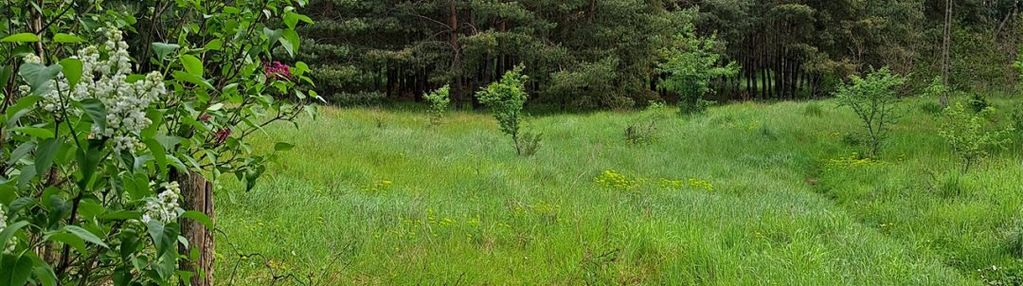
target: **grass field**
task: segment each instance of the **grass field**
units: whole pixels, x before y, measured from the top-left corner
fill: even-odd
[[[1023,278],[1023,147],[1015,142],[1008,151],[996,151],[971,173],[959,175],[948,149],[937,135],[938,118],[923,111],[924,99],[902,103],[905,112],[881,158],[872,161],[853,156],[860,148],[846,142],[847,135],[860,129],[851,112],[834,108],[834,101],[734,104],[713,108],[705,115],[686,118],[667,112],[654,143],[632,147],[624,142],[625,125],[641,117],[638,113],[610,112],[537,116],[530,126],[544,133],[544,145],[535,157],[519,157],[488,115],[480,113],[452,113],[440,126],[430,127],[428,115],[419,111],[360,109],[322,109],[319,120],[302,122],[301,130],[277,125],[258,143],[264,150],[280,139],[296,144],[296,148],[275,160],[257,187],[247,194],[235,182],[223,182],[217,194],[218,254],[217,278],[222,285],[314,284],[401,285],[611,284],[978,285],[988,283],[1020,283]],[[1001,98],[994,101],[1006,110],[1013,100]]]

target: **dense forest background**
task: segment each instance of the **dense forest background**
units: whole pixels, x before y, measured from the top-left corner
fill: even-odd
[[[956,89],[995,93],[1014,85],[1017,78],[1012,65],[1018,51],[1021,32],[1018,0],[806,0],[802,1],[732,0],[378,0],[374,1],[314,0],[304,10],[318,23],[300,31],[305,39],[301,60],[315,64],[313,70],[321,91],[334,104],[362,104],[401,100],[420,101],[425,92],[450,83],[452,99],[461,106],[476,105],[471,94],[521,63],[529,77],[530,104],[572,108],[626,108],[645,104],[652,100],[676,100],[676,96],[657,88],[657,63],[663,60],[662,50],[671,45],[673,36],[693,31],[701,37],[716,38],[716,50],[741,67],[737,76],[715,79],[713,99],[721,101],[799,99],[827,96],[846,76],[889,65],[897,73],[911,76],[908,93],[940,77]]]

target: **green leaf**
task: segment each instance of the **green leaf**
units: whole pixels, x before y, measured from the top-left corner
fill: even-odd
[[[285,30],[281,33],[281,37],[278,39],[290,56],[294,56],[299,49],[300,45],[300,41],[299,36],[295,30],[289,29],[290,30]]]
[[[13,74],[13,67],[8,65],[4,65],[2,69],[0,69],[0,90],[3,90],[6,86],[8,82],[8,81]]]
[[[78,163],[81,174],[81,179],[77,183],[80,189],[84,190],[88,190],[91,186],[103,153],[102,150],[103,142],[100,140],[88,140],[88,148],[80,149],[79,148],[76,154],[76,160]]]
[[[187,168],[182,161],[172,154],[168,154],[167,158],[170,165],[174,167],[179,171],[183,172],[187,172]],[[193,167],[197,167],[199,166],[195,166]]]
[[[20,33],[14,34],[0,39],[0,42],[27,43],[28,42],[38,42],[39,40],[38,36],[32,33]]]
[[[268,38],[269,42],[277,42],[280,38],[283,32],[279,29],[272,30],[268,28],[264,27],[263,31],[264,35]]]
[[[14,151],[10,153],[10,158],[7,159],[6,164],[11,165],[25,157],[25,156],[35,148],[35,143],[30,141],[31,142],[25,142],[18,146]]]
[[[79,205],[79,212],[82,218],[92,219],[99,216],[106,212],[106,208],[101,204],[95,200],[91,199],[82,199]]]
[[[50,168],[52,166],[53,160],[57,153],[61,145],[61,142],[54,139],[47,139],[39,145],[36,151],[35,166],[37,174],[45,174]]]
[[[157,42],[152,43],[152,48],[156,55],[159,60],[166,60],[167,56],[175,52],[180,46],[176,44]]]
[[[8,273],[3,273],[5,277],[0,277],[1,281],[6,285],[17,286],[26,285],[30,276],[31,276],[33,264],[30,257],[26,255],[17,256],[17,257],[10,255],[4,255],[1,266],[4,270],[4,272],[11,271]]]
[[[158,257],[158,262],[154,267],[160,278],[165,280],[169,278],[174,273],[177,268],[177,255],[175,252],[167,251]]]
[[[141,214],[139,212],[135,212],[123,210],[116,211],[106,212],[97,217],[102,220],[123,221],[131,219],[137,219],[141,218]]]
[[[60,61],[59,64],[61,65],[64,76],[68,81],[71,87],[74,88],[78,84],[81,79],[82,74],[83,70],[83,64],[81,60],[72,58],[68,58]]]
[[[167,168],[167,156],[166,151],[163,145],[158,142],[155,139],[149,138],[144,140],[144,142],[147,147],[151,152],[156,163],[157,167],[161,174],[166,174]]]
[[[207,111],[217,111],[223,108],[224,104],[222,103],[217,103],[212,105],[207,108]]]
[[[274,145],[274,150],[277,151],[284,151],[291,150],[294,146],[295,145],[283,142],[279,142]]]
[[[173,150],[175,146],[181,143],[185,139],[177,136],[171,136],[160,134],[152,137],[163,146],[165,150]]]
[[[141,74],[131,74],[127,76],[126,75],[125,81],[129,83],[134,83],[141,80],[144,80],[146,76]]]
[[[202,61],[198,58],[192,55],[184,54],[180,58],[182,64],[187,72],[198,77],[203,77],[204,70]]]
[[[97,99],[90,98],[85,100],[81,101],[82,108],[88,116],[93,122],[100,130],[106,129],[107,118],[107,114],[105,106],[102,102]]]
[[[153,240],[155,245],[159,246],[163,244],[163,236],[165,225],[161,222],[157,220],[150,220],[147,224],[147,231],[150,236]]]
[[[245,173],[246,192],[251,191],[255,186],[257,182],[259,177],[262,175],[265,170],[265,166],[261,165],[257,165],[257,166],[250,170]]]
[[[37,138],[42,139],[46,139],[53,138],[55,135],[53,131],[49,129],[44,128],[32,127],[19,127],[10,130],[16,132],[17,132]]]
[[[57,279],[55,274],[52,268],[44,261],[39,260],[35,262],[35,267],[33,268],[33,272],[37,281],[44,286],[57,286]]]
[[[83,239],[69,232],[63,231],[59,231],[61,232],[56,232],[47,236],[46,239],[52,241],[63,243],[73,248],[81,254],[87,253],[87,250],[85,242]]]
[[[18,184],[17,184],[19,188],[25,188],[28,184],[28,183],[32,181],[35,176],[37,175],[36,168],[32,167],[27,167],[23,169],[22,168],[22,173],[20,175],[18,180]]]
[[[143,138],[148,137],[152,137],[156,136],[158,130],[162,123],[164,119],[164,112],[156,109],[151,109],[147,111],[146,118],[149,118],[152,122],[149,127],[142,130],[141,135]]]
[[[0,245],[6,247],[9,239],[19,230],[24,227],[29,225],[29,222],[25,221],[19,221],[9,225],[0,232]]]
[[[305,72],[309,70],[308,66],[305,62],[299,61],[295,63],[294,67],[291,71],[293,75],[297,77],[301,77]]]
[[[132,200],[141,200],[146,197],[151,195],[152,191],[149,185],[149,178],[146,173],[140,172],[125,174],[122,178],[124,189],[128,195],[127,197]]]
[[[83,42],[83,39],[77,36],[69,34],[63,33],[58,33],[54,35],[53,40],[56,43],[79,43]]]
[[[105,248],[109,248],[110,247],[106,244],[98,237],[89,231],[77,226],[73,225],[66,225],[64,229],[84,240],[91,243],[101,246]]]
[[[299,20],[305,23],[309,24],[313,24],[315,23],[310,17],[305,15],[299,14],[298,17]]]
[[[299,19],[299,14],[292,12],[288,12],[284,14],[283,20],[287,27],[290,29],[294,30],[297,23],[298,23]]]
[[[223,44],[222,40],[218,39],[213,39],[204,46],[204,49],[209,50],[221,50],[223,45]]]
[[[7,119],[6,126],[13,126],[20,118],[34,109],[36,105],[35,104],[43,98],[36,95],[30,95],[32,96],[27,96],[20,99],[12,106],[7,109],[6,115]]]
[[[212,221],[206,214],[196,211],[185,211],[180,217],[185,218],[191,219],[202,224],[209,230],[215,229]]]
[[[29,84],[33,92],[38,92],[42,89],[49,87],[52,83],[52,82],[63,69],[63,67],[57,64],[46,66],[39,64],[30,63],[28,64],[23,64],[18,72]]]
[[[193,74],[179,71],[175,71],[173,74],[174,79],[179,81],[191,83],[204,88],[211,90],[215,88],[210,83],[199,77]]]

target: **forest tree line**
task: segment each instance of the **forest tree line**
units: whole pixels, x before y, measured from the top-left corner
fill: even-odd
[[[422,100],[422,94],[448,84],[453,102],[458,105],[475,104],[472,94],[519,64],[525,66],[531,103],[569,108],[627,108],[659,100],[675,101],[678,97],[658,87],[661,75],[656,68],[675,36],[695,29],[695,36],[714,39],[723,61],[738,64],[739,73],[714,80],[712,98],[720,101],[798,99],[828,96],[846,77],[886,66],[913,79],[907,89],[918,89],[938,76],[958,89],[989,91],[1012,86],[1017,79],[1011,67],[1020,43],[1020,0],[818,0],[788,1],[744,0],[382,0],[368,1],[314,0],[303,10],[317,22],[300,31],[306,39],[300,59],[309,62],[322,94],[336,104],[356,104],[398,100]]]

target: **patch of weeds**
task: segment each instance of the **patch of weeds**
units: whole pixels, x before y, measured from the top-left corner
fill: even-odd
[[[639,185],[638,181],[614,170],[606,170],[595,178],[595,182],[599,185],[605,188],[610,189],[624,191],[630,191]]]
[[[541,147],[542,137],[543,133],[528,131],[523,131],[514,141],[515,146],[518,153],[523,156],[529,157],[535,155]]]
[[[1017,261],[1007,266],[990,265],[991,266],[976,270],[985,285],[1023,285],[1023,263]]]
[[[737,129],[748,131],[754,131],[759,129],[763,127],[763,125],[760,121],[756,120],[740,120],[736,121],[728,122],[727,127]]]
[[[626,142],[631,145],[643,145],[653,143],[656,132],[658,129],[655,121],[651,121],[647,122],[629,124],[625,131]]]
[[[712,183],[706,180],[699,179],[695,178],[690,178],[688,181],[690,189],[691,188],[701,190],[709,191],[713,191],[714,187]]]
[[[944,110],[944,108],[940,103],[933,101],[924,101],[919,104],[919,109],[926,113],[935,116],[941,115]]]
[[[729,125],[734,122],[738,120],[734,115],[730,114],[723,114],[721,115],[713,116],[709,119],[709,123],[716,125]]]
[[[663,110],[668,108],[663,103],[657,102],[651,102],[645,111],[640,115],[639,119],[628,124],[625,131],[625,138],[627,143],[631,145],[642,145],[652,143],[656,138],[656,134],[658,130],[658,123],[664,118],[663,114],[664,114]]]
[[[874,166],[882,164],[882,162],[862,155],[858,153],[854,153],[849,156],[841,158],[833,159],[828,160],[825,165],[826,170],[843,169],[851,169],[855,168],[864,167]]]
[[[803,110],[803,114],[806,116],[813,117],[822,117],[824,112],[822,107],[819,103],[815,102],[811,103],[806,105]]]
[[[1016,219],[1007,226],[1004,232],[1003,244],[1006,252],[1011,254],[1014,258],[1023,258],[1023,220],[1019,219]]]
[[[931,178],[933,182],[931,185],[931,190],[943,198],[950,198],[959,196],[966,192],[962,179],[962,175],[958,173],[949,173],[951,174],[940,175],[940,176],[932,174]]]
[[[1011,121],[1014,128],[1018,133],[1018,134],[1023,135],[1023,104],[1019,104],[1013,111],[1010,116]]]
[[[864,143],[864,139],[860,135],[853,133],[847,133],[842,135],[841,136],[841,142],[846,145],[849,146],[859,146],[863,144]]]
[[[779,139],[779,136],[775,130],[770,127],[766,125],[761,125],[758,129],[758,133],[763,137],[769,140],[774,141]]]
[[[583,258],[580,262],[581,275],[586,285],[611,285],[616,284],[615,277],[611,269],[616,262],[620,259],[621,249],[616,248],[611,250],[602,252],[594,252],[588,248],[585,252]]]
[[[391,189],[393,182],[389,180],[375,180],[373,183],[363,188],[362,190],[367,193],[377,193],[386,191]]]
[[[714,186],[710,181],[702,179],[696,178],[690,178],[687,180],[662,178],[658,181],[661,188],[672,190],[679,190],[688,188],[694,190],[710,191],[714,191]]]

